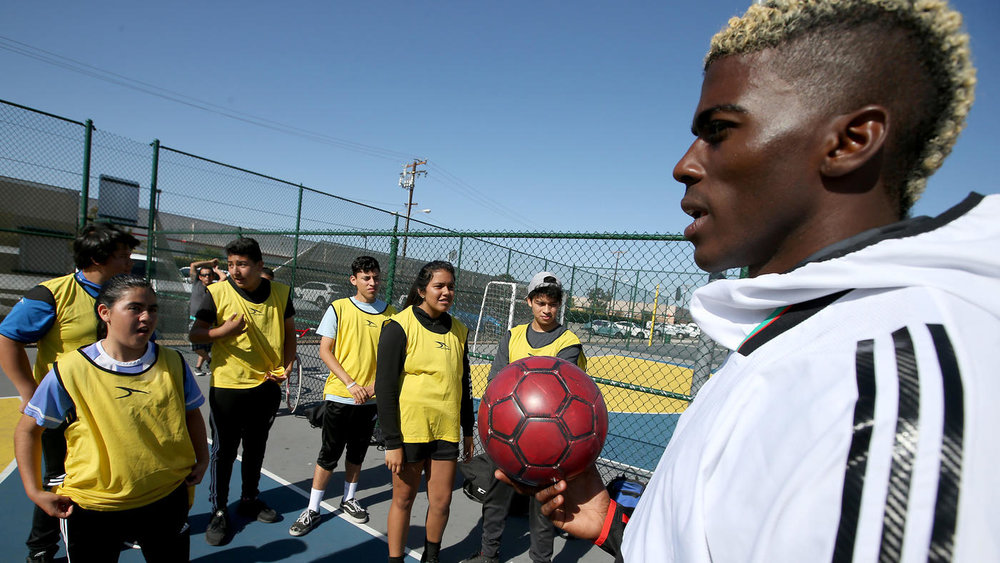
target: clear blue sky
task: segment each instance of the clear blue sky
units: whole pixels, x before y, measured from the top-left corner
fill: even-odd
[[[157,138],[166,145],[393,210],[403,211],[406,193],[396,185],[403,163],[414,157],[429,159],[428,177],[418,179],[415,200],[433,213],[422,218],[455,229],[680,232],[689,221],[678,207],[682,189],[670,172],[691,140],[689,125],[701,84],[701,62],[711,34],[748,5],[745,0],[610,2],[256,2],[57,2],[5,2],[0,11],[1,98],[79,120],[93,119],[98,128],[143,142]],[[1000,123],[1000,1],[956,0],[971,33],[979,77],[977,100],[962,138],[915,211],[935,215],[963,197],[969,189],[995,194]],[[213,109],[209,112],[38,60],[39,49],[153,86],[159,92]],[[325,135],[325,143],[223,117],[221,111]]]

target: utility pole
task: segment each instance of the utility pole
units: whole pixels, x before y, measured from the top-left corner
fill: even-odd
[[[408,191],[408,201],[406,205],[406,219],[404,229],[404,237],[402,253],[404,259],[406,256],[410,218],[412,207],[416,205],[413,201],[413,196],[415,184],[415,178],[419,175],[427,175],[426,170],[417,170],[418,166],[427,164],[426,159],[421,161],[414,159],[412,163],[403,165],[403,172],[401,172],[399,182],[400,187]]]

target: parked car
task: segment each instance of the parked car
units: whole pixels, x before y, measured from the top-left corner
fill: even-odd
[[[617,324],[606,321],[593,321],[591,331],[593,335],[604,336],[611,338],[625,338],[626,332],[624,328],[618,326]]]
[[[645,328],[647,332],[652,328],[654,336],[662,336],[665,334],[675,334],[675,325],[664,322],[657,322],[654,328],[652,321],[647,321],[645,324]]]
[[[623,336],[628,336],[634,338],[648,338],[648,332],[634,321],[619,321],[614,324],[623,331]]]
[[[343,297],[346,293],[344,289],[334,284],[324,282],[312,281],[304,283],[296,289],[297,299],[312,303],[319,307],[324,309],[334,300]]]
[[[689,323],[680,325],[680,335],[691,338],[698,338],[701,334],[700,328],[694,323]]]

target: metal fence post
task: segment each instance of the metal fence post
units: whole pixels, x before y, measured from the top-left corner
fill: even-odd
[[[82,230],[87,221],[87,213],[89,202],[89,186],[90,170],[93,121],[89,119],[85,121],[85,127],[84,150],[82,168],[82,179],[81,196],[79,216],[79,224],[78,229]]]
[[[564,309],[571,307],[573,304],[573,296],[575,277],[576,267],[574,264],[571,268],[571,277],[568,289],[568,301],[567,305]],[[563,315],[565,318],[565,309]]]
[[[457,257],[457,262],[455,266],[456,272],[456,277],[455,281],[457,285],[458,279],[458,275],[461,271],[462,257],[464,242],[464,237],[460,236],[459,239],[459,247]]]
[[[296,219],[294,243],[293,244],[293,252],[291,284],[293,295],[296,285],[297,269],[298,251],[300,235],[301,217],[304,187],[301,183],[299,186]]]
[[[157,138],[152,143],[153,150],[152,159],[152,166],[150,188],[150,196],[148,208],[147,229],[146,270],[146,281],[152,279],[155,275],[155,220],[157,208],[158,160],[160,142]]]
[[[506,275],[510,275],[511,256],[512,250],[513,249],[508,248],[508,252],[506,268]]]

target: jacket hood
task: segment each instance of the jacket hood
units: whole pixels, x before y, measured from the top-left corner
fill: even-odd
[[[691,313],[703,332],[720,344],[733,350],[765,319],[777,308],[804,302],[847,289],[890,289],[916,286],[932,288],[947,292],[1000,316],[1000,195],[984,196],[973,193],[956,206],[935,218],[920,217],[866,232],[826,248],[787,273],[762,275],[755,278],[715,281],[697,290],[692,296]]]

